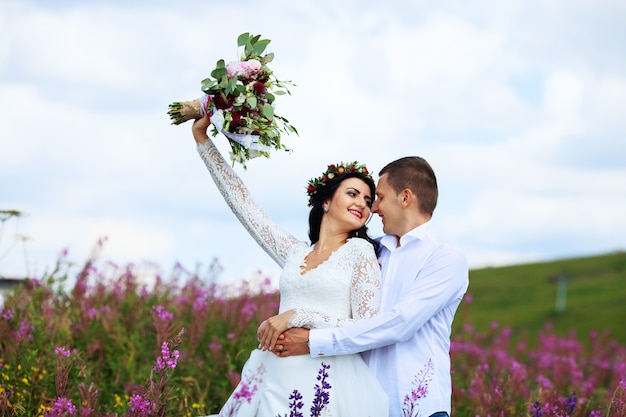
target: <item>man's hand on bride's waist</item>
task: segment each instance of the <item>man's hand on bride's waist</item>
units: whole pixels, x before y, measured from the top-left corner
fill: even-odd
[[[291,328],[281,333],[277,341],[273,353],[277,356],[284,357],[309,354],[310,353],[309,344],[309,336],[310,330],[305,328]]]

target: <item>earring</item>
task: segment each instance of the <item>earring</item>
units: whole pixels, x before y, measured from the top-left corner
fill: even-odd
[[[323,209],[324,213],[327,213],[328,211],[328,207],[324,206]]]

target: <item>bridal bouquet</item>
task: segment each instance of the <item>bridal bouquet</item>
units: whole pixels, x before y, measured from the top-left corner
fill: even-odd
[[[170,103],[168,113],[173,124],[177,125],[193,119],[198,119],[208,114],[211,119],[212,127],[211,132],[214,137],[220,132],[228,138],[231,148],[231,160],[240,163],[245,167],[246,160],[260,156],[268,157],[272,149],[292,151],[281,142],[281,133],[298,133],[295,127],[290,124],[288,120],[274,112],[274,102],[277,95],[292,94],[286,86],[294,84],[289,81],[279,81],[267,65],[274,59],[274,53],[263,54],[270,40],[260,39],[260,35],[252,35],[244,33],[237,38],[238,47],[244,47],[240,60],[227,63],[221,59],[217,61],[215,69],[201,83],[201,90],[205,93],[202,97],[189,101]]]

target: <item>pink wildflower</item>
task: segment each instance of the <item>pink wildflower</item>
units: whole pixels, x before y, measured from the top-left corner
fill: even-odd
[[[179,357],[179,350],[174,350],[170,352],[167,342],[163,342],[161,350],[161,356],[157,358],[157,364],[152,368],[156,371],[163,371],[167,369],[173,369],[177,366],[177,362]]]

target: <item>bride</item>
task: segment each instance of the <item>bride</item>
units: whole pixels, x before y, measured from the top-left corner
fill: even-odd
[[[278,316],[273,316],[271,325],[262,322],[258,332],[260,344],[271,348],[253,350],[242,371],[241,381],[219,412],[219,417],[272,417],[294,415],[314,415],[340,417],[387,417],[389,400],[359,354],[314,359],[307,355],[281,358],[270,352],[280,330],[292,327],[318,328],[339,326],[377,314],[380,301],[380,272],[376,254],[378,244],[368,237],[366,223],[370,216],[376,186],[365,166],[356,163],[332,165],[320,177],[309,181],[307,190],[309,197],[309,243],[300,241],[277,226],[250,196],[248,190],[206,134],[211,121],[206,117],[195,121],[192,128],[198,151],[226,202],[243,225],[262,248],[283,268],[279,285],[281,297]],[[322,407],[321,414],[313,414]]]

